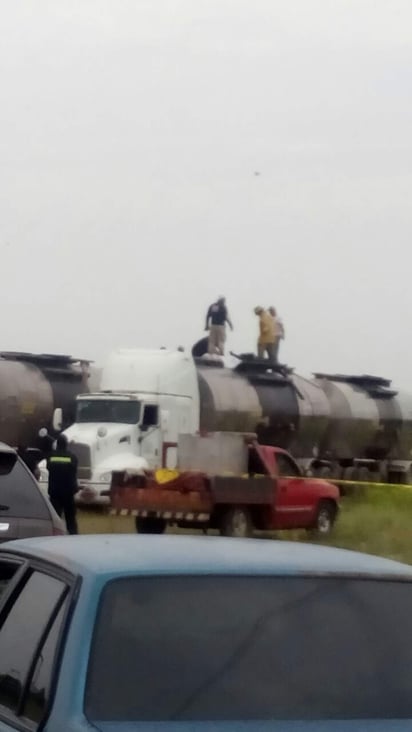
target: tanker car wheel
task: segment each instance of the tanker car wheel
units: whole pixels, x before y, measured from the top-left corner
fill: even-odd
[[[334,524],[336,516],[336,505],[331,501],[321,501],[318,508],[314,526],[312,530],[317,534],[324,536],[330,533]]]
[[[136,517],[135,522],[136,532],[140,534],[164,534],[166,527],[166,523],[164,519],[153,517],[144,518],[142,517]]]
[[[374,482],[373,477],[369,469],[365,466],[361,466],[360,468],[359,466],[357,478],[360,482],[360,486],[358,487],[363,487],[362,485],[363,483]]]
[[[251,536],[253,532],[253,524],[249,510],[247,508],[239,507],[226,509],[221,518],[220,525],[220,534],[227,537],[246,538]]]
[[[369,469],[365,465],[361,465],[358,471],[357,478],[359,482],[357,486],[356,486],[358,490],[358,494],[361,495],[365,492],[365,488],[368,483],[374,483],[374,478],[372,474]]]
[[[356,480],[356,466],[348,466],[343,469],[342,474],[342,480],[352,482]],[[356,490],[356,485],[343,485],[339,487],[341,496],[352,495]]]
[[[318,471],[318,477],[322,479],[329,480],[332,476],[332,468],[329,466],[322,466]]]

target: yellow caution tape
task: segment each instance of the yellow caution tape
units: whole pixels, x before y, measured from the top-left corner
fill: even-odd
[[[401,488],[412,489],[412,484],[392,483],[386,483],[363,481],[351,481],[336,479],[324,479],[334,484],[343,485],[352,485],[372,487],[391,488]]]
[[[399,488],[412,489],[412,484],[392,483],[388,483],[354,480],[335,479],[331,477],[319,478],[315,476],[302,476],[302,479],[307,480],[314,480],[314,479],[338,485],[377,487],[382,488]],[[181,471],[163,468],[155,471],[155,479],[160,484],[164,484],[173,480],[179,477]],[[248,473],[236,476],[240,478],[247,479],[250,477]],[[296,476],[281,476],[287,479],[296,479]],[[223,474],[227,476],[236,474],[227,472]],[[268,476],[261,475],[253,477],[266,477]]]
[[[318,480],[334,484],[341,485],[364,486],[369,487],[392,488],[412,489],[412,484],[392,483],[386,483],[366,481],[355,480],[351,480],[335,479],[331,477],[322,478],[314,476],[301,476],[305,480]],[[287,476],[288,479],[292,478],[297,476]]]

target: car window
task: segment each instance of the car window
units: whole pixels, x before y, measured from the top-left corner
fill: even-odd
[[[27,581],[8,613],[0,628],[0,708],[5,707],[13,712],[18,713],[23,688],[32,662],[50,622],[53,620],[53,613],[67,588],[64,583],[48,575],[38,572],[33,572]]]
[[[18,569],[19,569],[20,565],[16,563],[12,563],[8,561],[0,561],[0,601],[3,593],[6,589],[10,581],[15,574]]]
[[[28,470],[22,464],[19,460],[15,460],[13,466],[7,472],[0,469],[0,505],[4,507],[0,512],[0,516],[21,517],[27,517],[41,519],[50,519],[50,517],[47,505],[43,498],[36,482]]]
[[[288,456],[283,453],[276,453],[276,460],[278,471],[279,476],[285,476],[289,477],[300,476],[300,472],[296,464]]]
[[[66,608],[63,603],[52,626],[38,658],[22,711],[22,716],[34,722],[40,723],[43,718],[50,693],[53,669],[59,637]]]
[[[358,579],[245,577],[209,577],[127,578],[110,584],[103,595],[92,647],[84,708],[89,721],[175,721],[299,719],[412,718],[412,583],[368,581]]]

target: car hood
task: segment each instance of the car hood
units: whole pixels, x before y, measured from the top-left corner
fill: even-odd
[[[92,445],[100,441],[105,438],[115,439],[126,435],[130,435],[131,425],[127,424],[112,422],[106,423],[102,422],[96,423],[83,422],[85,423],[74,423],[63,432],[69,442],[77,442]],[[99,430],[103,430],[104,434],[102,438],[99,435]]]
[[[236,722],[163,722],[159,723],[153,722],[140,723],[124,722],[94,722],[95,727],[101,732],[247,732],[391,732],[410,732],[412,728],[412,720],[324,720],[319,722],[315,721],[270,721],[264,722],[260,721]]]

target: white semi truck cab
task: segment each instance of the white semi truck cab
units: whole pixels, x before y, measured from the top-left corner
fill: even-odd
[[[138,473],[144,470],[163,466],[174,467],[176,463],[178,435],[182,433],[193,433],[199,429],[199,392],[196,368],[191,356],[179,351],[136,349],[124,349],[113,352],[103,370],[99,392],[80,395],[76,400],[76,420],[65,432],[71,449],[76,454],[79,464],[78,474],[80,489],[76,499],[81,503],[107,503],[109,498],[103,494],[109,490],[112,471],[126,469]]]

